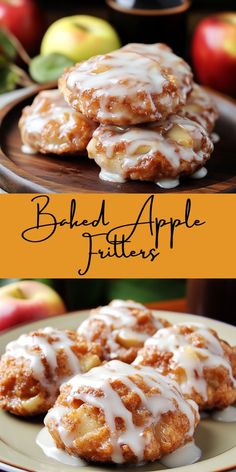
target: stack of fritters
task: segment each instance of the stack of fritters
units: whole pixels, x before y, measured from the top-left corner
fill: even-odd
[[[206,91],[194,83],[190,67],[185,61],[174,54],[168,46],[159,43],[151,45],[130,44],[112,53],[95,57],[74,66],[65,72],[59,80],[59,91],[40,92],[31,106],[24,110],[19,124],[23,143],[33,151],[56,154],[85,152],[87,147],[88,157],[94,160],[101,167],[100,178],[108,181],[123,182],[129,179],[153,181],[162,187],[170,188],[179,184],[179,177],[191,174],[197,178],[206,175],[206,171],[199,172],[210,157],[213,150],[211,135],[217,116],[217,111]]]

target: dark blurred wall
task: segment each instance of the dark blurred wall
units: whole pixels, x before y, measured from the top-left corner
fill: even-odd
[[[236,6],[236,4],[235,0],[223,0],[225,1],[219,0],[192,0],[192,3],[193,7],[197,8],[201,8],[201,9],[205,8],[218,9],[224,10],[229,9],[235,10]]]
[[[112,280],[104,279],[82,279],[78,280],[74,279],[53,279],[46,281],[58,291],[64,300],[69,311],[84,308],[88,308],[108,303],[114,298],[131,299],[143,303],[185,297],[186,281],[182,279],[171,279],[167,280],[161,279],[116,279]]]
[[[68,0],[66,3],[65,0],[36,0],[39,4],[47,8],[48,7],[56,9],[58,8],[71,9],[69,8],[78,9],[88,9],[91,7],[104,7],[105,3],[105,0],[85,0],[87,1],[79,0]],[[195,8],[209,8],[213,9],[218,8],[223,10],[231,8],[232,10],[236,10],[236,4],[235,0],[192,0],[192,6]]]

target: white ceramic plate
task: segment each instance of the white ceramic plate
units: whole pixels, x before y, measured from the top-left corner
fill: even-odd
[[[43,418],[33,419],[22,419],[1,411],[0,416],[0,467],[3,471],[10,472],[28,471],[33,472],[72,472],[78,470],[78,468],[61,464],[45,456],[42,451],[35,443],[35,439],[43,424]],[[201,421],[195,436],[196,443],[202,450],[202,458],[198,463],[188,466],[171,469],[180,472],[212,472],[236,469],[236,423],[223,423],[215,422],[208,417]],[[48,326],[56,327],[60,329],[75,329],[88,315],[88,310],[48,319],[19,327],[0,335],[0,355],[4,352],[6,344],[23,333],[43,327]],[[217,321],[197,316],[163,311],[158,311],[157,315],[167,319],[174,323],[188,320],[203,323],[215,329],[219,335],[233,345],[236,345],[236,327]],[[157,463],[136,467],[121,468],[113,466],[89,466],[79,468],[79,472],[111,472],[115,470],[122,472],[142,472],[168,470],[163,466]]]

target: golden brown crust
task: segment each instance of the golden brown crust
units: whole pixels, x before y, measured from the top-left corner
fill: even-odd
[[[86,338],[90,342],[99,343],[102,349],[102,358],[107,361],[114,359],[118,359],[129,364],[136,358],[138,351],[143,345],[146,338],[153,335],[160,327],[167,327],[171,324],[166,320],[154,317],[151,311],[142,305],[136,307],[131,305],[134,302],[122,302],[124,307],[116,308],[118,319],[113,317],[113,309],[114,311],[113,301],[109,305],[92,310],[90,317],[78,328],[78,333]],[[125,308],[129,321],[121,319],[122,312]],[[121,308],[121,313],[119,318],[119,311]],[[106,313],[104,318],[104,308]]]
[[[59,393],[59,387],[62,382],[74,374],[70,367],[67,352],[60,348],[56,348],[56,360],[57,366],[55,371],[50,364],[50,358],[45,357],[38,341],[30,351],[32,355],[39,357],[42,363],[45,377],[43,384],[35,375],[34,371],[31,366],[30,360],[20,355],[14,356],[13,352],[3,355],[0,364],[0,408],[7,410],[14,414],[21,416],[29,416],[44,413],[52,406]],[[71,349],[78,360],[78,370],[85,372],[100,363],[101,347],[92,343],[88,343],[77,335],[76,332],[66,330],[65,334],[72,342]],[[45,339],[52,347],[56,337],[55,333],[50,336],[47,335],[40,330],[29,334],[30,337]],[[45,378],[48,385],[45,384]],[[51,390],[52,386],[56,387]]]
[[[90,462],[113,462],[115,444],[119,436],[126,433],[127,442],[121,443],[121,448],[123,463],[137,463],[138,459],[128,440],[129,435],[127,424],[121,412],[114,417],[116,433],[111,433],[110,427],[103,409],[90,404],[89,398],[98,399],[104,395],[103,389],[84,386],[79,387],[75,392],[69,384],[64,384],[54,407],[49,413],[45,420],[45,424],[56,443],[57,447],[65,450],[70,454],[77,456]],[[133,382],[138,387],[138,391],[127,386],[126,381],[119,379],[109,381],[110,389],[120,397],[124,406],[131,414],[132,422],[135,428],[143,429],[142,436],[145,444],[143,452],[143,460],[152,462],[171,452],[192,439],[191,433],[189,436],[190,425],[188,417],[176,404],[173,410],[161,414],[158,418],[154,417],[137,392],[141,392],[151,401],[153,396],[160,393],[158,386],[150,388],[145,381],[145,374],[141,369],[140,374],[129,376],[129,381]],[[192,405],[188,405],[194,422],[193,432],[199,421],[197,412]],[[88,401],[83,402],[79,397],[87,394]],[[54,417],[54,411],[60,410],[59,415],[61,414],[61,407],[63,412],[59,421],[57,412]],[[108,392],[106,403],[108,410],[110,398]],[[61,434],[62,428],[64,432]]]
[[[192,386],[191,391],[186,391],[185,388],[188,374],[184,367],[184,362],[182,356],[182,363],[175,360],[174,353],[174,349],[164,349],[158,345],[158,339],[154,345],[149,341],[139,352],[135,362],[138,365],[150,366],[157,369],[164,375],[173,378],[183,389],[184,396],[195,401],[198,405],[200,410],[217,408],[222,409],[232,404],[236,401],[236,382],[233,381],[232,375],[235,376],[236,356],[236,350],[223,340],[222,341],[214,330],[210,329],[208,331],[212,334],[219,343],[222,349],[222,355],[218,357],[218,360],[215,366],[203,365],[202,379],[206,386],[206,396],[204,397],[202,391],[191,382]],[[178,326],[178,334],[188,337],[188,360],[187,362],[193,362],[193,366],[196,365],[195,378],[199,380],[199,369],[195,356],[197,355],[197,362],[205,360],[209,348],[206,341],[203,336],[199,336],[189,325]],[[196,347],[199,351],[194,350]],[[230,372],[232,366],[232,374]],[[188,369],[190,364],[187,364]]]
[[[213,131],[216,121],[219,115],[217,108],[211,97],[204,88],[199,85],[194,84],[193,89],[189,96],[185,106],[181,107],[178,113],[182,116],[184,116],[198,123],[206,129],[209,134]]]
[[[76,112],[67,105],[60,93],[56,90],[41,91],[35,98],[32,104],[24,108],[19,122],[19,126],[23,143],[32,149],[41,153],[53,153],[58,155],[71,153],[78,154],[85,151],[88,143],[96,126],[93,122],[81,114]]]
[[[191,92],[193,83],[193,75],[190,66],[180,57],[174,54],[170,47],[163,43],[146,44],[134,43],[130,43],[120,49],[123,51],[135,52],[145,57],[148,57],[162,65],[165,69],[173,78],[178,87],[181,98],[180,99],[180,104],[184,104],[188,95]]]
[[[136,52],[131,52],[123,49],[101,56],[97,56],[69,68],[59,80],[59,88],[68,103],[94,121],[105,124],[112,124],[122,126],[159,120],[176,111],[180,106],[186,102],[186,95],[190,92],[192,84],[192,74],[186,63],[186,75],[189,81],[180,85],[177,79],[164,63],[155,61],[152,57],[144,56]]]
[[[162,179],[167,178],[172,179],[191,174],[202,168],[209,158],[213,150],[213,145],[208,135],[203,128],[193,121],[177,115],[174,115],[162,123],[155,123],[147,126],[143,125],[138,127],[123,128],[119,128],[111,126],[100,125],[94,133],[92,139],[87,148],[89,157],[95,160],[102,170],[101,178],[106,178],[106,173],[113,176],[118,176],[124,180],[144,180],[158,182]]]

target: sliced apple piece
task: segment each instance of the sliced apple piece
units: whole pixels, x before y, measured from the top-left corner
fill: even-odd
[[[73,420],[76,426],[76,436],[79,436],[80,438],[85,435],[89,433],[94,432],[100,428],[102,426],[99,421],[95,414],[94,409],[94,407],[90,405],[83,404],[74,412],[73,413]]]
[[[184,349],[185,356],[188,358],[192,359],[194,361],[199,360],[199,358],[196,352],[193,347],[189,346],[186,346]]]
[[[99,74],[107,71],[111,69],[111,67],[107,65],[103,64],[99,64],[96,68],[92,70],[92,73],[97,74]]]
[[[192,138],[190,135],[182,125],[176,124],[169,130],[167,132],[165,136],[170,139],[185,147],[193,147],[194,143]]]
[[[119,333],[117,337],[117,340],[122,346],[126,348],[135,347],[142,347],[144,343],[147,338],[147,336],[145,333],[135,332],[131,330],[127,329],[122,329]]]
[[[21,402],[22,406],[27,413],[32,414],[37,411],[40,407],[44,400],[42,396],[39,394],[26,400],[22,400]]]
[[[175,369],[175,373],[176,377],[178,383],[181,384],[186,382],[187,378],[186,372],[184,368],[180,366],[179,366]]]
[[[178,81],[176,77],[174,75],[168,74],[168,79],[169,77],[170,82],[176,86],[178,86]]]
[[[192,103],[188,104],[183,107],[184,111],[190,111],[188,112],[198,113],[202,112],[203,108],[199,105],[195,104],[190,104]]]
[[[146,154],[151,151],[151,146],[149,145],[139,145],[135,150],[133,153],[134,156]]]
[[[89,354],[89,353],[85,355],[80,359],[80,363],[82,372],[86,372],[90,370],[92,368],[97,366],[101,364],[100,358],[95,354]]]

